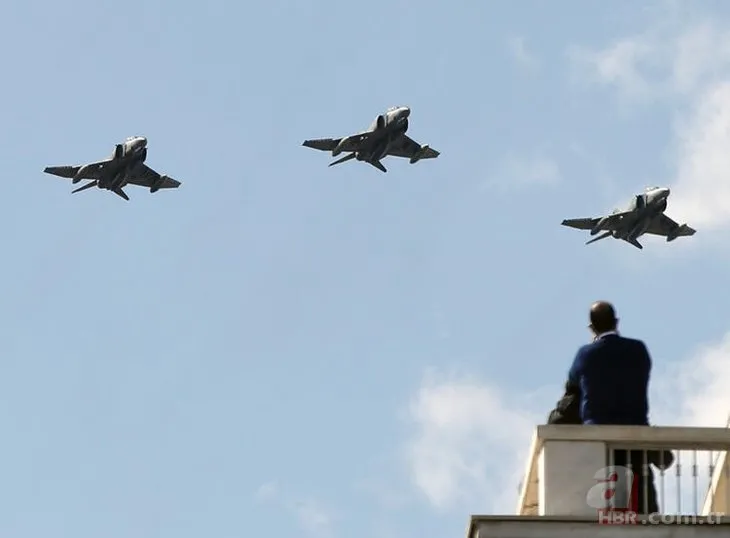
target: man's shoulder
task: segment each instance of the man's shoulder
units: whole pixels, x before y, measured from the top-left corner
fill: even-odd
[[[642,348],[646,349],[646,345],[643,341],[638,339],[625,337],[619,335],[618,340],[624,345],[630,346],[638,349]]]
[[[578,353],[579,356],[585,356],[597,351],[607,345],[617,344],[623,347],[628,347],[638,351],[641,350],[647,349],[645,343],[638,339],[625,337],[618,335],[608,336],[584,345],[579,348]]]
[[[649,358],[649,352],[645,343],[641,340],[634,338],[629,338],[620,336],[614,340],[618,343],[618,348],[622,350],[621,352],[639,358]]]

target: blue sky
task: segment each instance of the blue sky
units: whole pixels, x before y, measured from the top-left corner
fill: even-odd
[[[560,394],[573,353],[587,339],[587,307],[601,297],[616,303],[625,333],[646,340],[656,364],[651,420],[656,423],[723,425],[728,409],[730,322],[724,302],[730,194],[730,5],[725,3],[545,2],[303,2],[33,2],[7,2],[0,12],[0,35],[6,79],[0,87],[0,156],[5,167],[0,216],[4,237],[0,420],[3,425],[0,535],[21,538],[250,536],[271,532],[362,538],[459,534],[471,513],[512,512],[528,439]],[[563,218],[599,215],[619,205],[650,184],[671,186],[668,214],[699,229],[696,236],[669,244],[645,237],[643,252],[611,239],[586,247],[584,234],[558,225]],[[300,146],[303,139],[353,134],[390,105],[411,106],[410,136],[441,151],[440,158],[411,165],[406,160],[386,160],[387,175],[358,162],[328,168],[329,156]],[[141,134],[149,139],[148,165],[183,182],[176,192],[127,188],[131,203],[99,189],[72,195],[70,182],[42,174],[43,167],[103,159],[124,137]]]

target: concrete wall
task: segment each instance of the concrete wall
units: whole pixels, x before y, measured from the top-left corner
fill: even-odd
[[[591,516],[596,513],[596,504],[588,501],[588,496],[594,494],[599,480],[597,473],[608,465],[607,447],[630,447],[638,449],[653,449],[704,451],[722,451],[723,455],[713,476],[712,501],[705,502],[704,513],[730,513],[730,479],[722,472],[730,470],[726,461],[727,451],[730,446],[730,428],[703,428],[635,426],[540,425],[536,429],[533,439],[518,502],[517,513],[524,516]],[[701,508],[705,492],[698,492],[701,496],[698,500]]]
[[[538,461],[538,483],[539,515],[563,515],[596,517],[596,508],[589,505],[587,501],[587,493],[598,483],[594,477],[597,471],[605,466],[606,452],[604,443],[600,442],[546,441]]]
[[[668,538],[701,538],[730,537],[730,524],[704,520],[702,524],[648,524],[613,526],[597,524],[595,519],[522,516],[473,516],[466,538]]]

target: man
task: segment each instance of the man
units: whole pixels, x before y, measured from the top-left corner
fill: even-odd
[[[648,425],[648,385],[651,367],[651,361],[647,348],[641,341],[620,336],[617,331],[618,323],[613,306],[604,300],[593,304],[590,311],[590,328],[594,335],[593,342],[580,348],[570,369],[566,387],[575,395],[579,390],[580,399],[579,412],[583,424],[607,425]],[[638,490],[638,507],[633,507],[637,513],[654,513],[658,511],[653,473],[648,465],[646,453],[640,450],[615,450],[613,464],[617,466],[630,466],[639,485]],[[641,477],[645,468],[648,477]]]
[[[581,389],[580,411],[583,424],[603,424],[648,425],[648,385],[651,367],[651,361],[647,348],[641,341],[622,337],[617,333],[618,320],[612,305],[604,300],[593,304],[590,311],[590,328],[595,336],[593,342],[580,348],[568,375],[569,383]]]

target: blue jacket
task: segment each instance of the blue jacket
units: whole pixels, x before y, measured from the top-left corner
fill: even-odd
[[[580,386],[581,392],[580,412],[583,424],[648,425],[648,385],[651,367],[651,360],[647,349],[642,341],[609,334],[579,349],[569,372],[568,378],[570,383]]]

